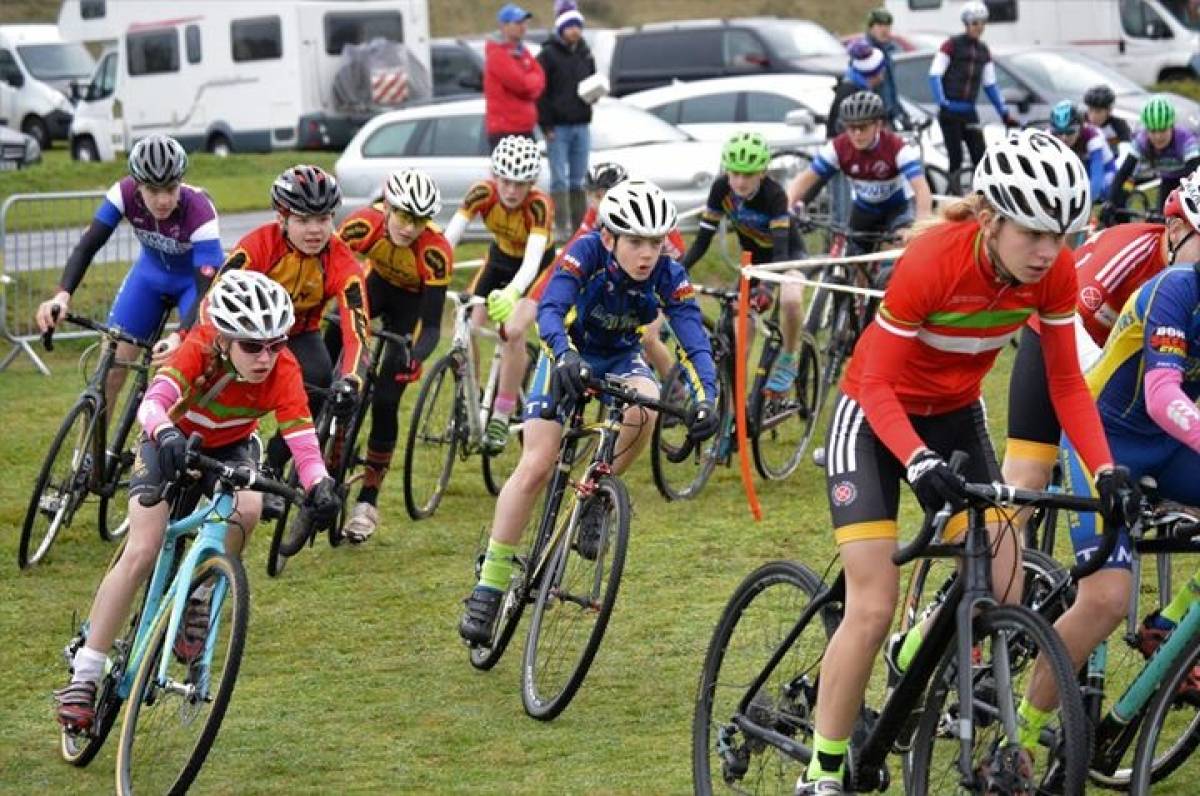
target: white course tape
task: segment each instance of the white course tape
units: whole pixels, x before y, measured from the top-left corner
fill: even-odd
[[[896,259],[903,254],[904,249],[892,249],[883,251],[846,257],[825,257],[760,264],[752,267],[769,271],[784,271],[793,270],[806,271],[817,270],[831,264],[865,264]]]
[[[761,266],[751,266],[743,269],[743,278],[756,278],[766,281],[799,285],[878,298],[883,298],[884,292],[880,290],[837,283],[829,283],[813,280],[794,273],[780,273],[766,269]]]

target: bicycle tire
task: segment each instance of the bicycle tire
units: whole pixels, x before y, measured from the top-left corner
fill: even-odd
[[[122,451],[110,484],[112,488],[111,494],[100,495],[97,516],[97,527],[100,538],[109,543],[123,538],[128,531],[128,500],[129,478],[136,455],[136,450]]]
[[[404,457],[404,493],[406,510],[413,521],[428,518],[437,510],[450,478],[456,453],[461,442],[462,407],[465,402],[462,395],[463,388],[455,355],[450,353],[437,362],[423,382],[416,402],[408,431]],[[440,455],[439,474],[432,489],[426,497],[418,493],[421,487],[414,482],[418,468],[425,466],[424,462],[414,462],[418,444],[431,440],[446,447]],[[444,401],[447,396],[450,400],[449,411],[442,413],[445,417],[434,417],[440,406],[439,401]],[[447,392],[445,381],[448,375],[452,381],[452,388]],[[436,436],[430,437],[430,431],[438,431]]]
[[[291,501],[284,500],[281,515],[276,519],[268,552],[266,569],[268,576],[277,577],[282,574],[290,557],[287,551],[286,539],[289,521],[293,507]],[[289,464],[286,483],[293,488],[299,488],[299,481],[294,464]]]
[[[203,765],[219,730],[234,690],[244,648],[249,611],[249,598],[247,578],[240,560],[224,554],[209,557],[197,565],[188,588],[189,595],[212,573],[224,582],[226,591],[221,607],[230,607],[231,615],[212,620],[228,640],[227,656],[221,669],[220,680],[210,701],[200,697],[198,702],[210,710],[181,767],[167,765],[167,771],[152,784],[145,782],[152,775],[145,769],[152,761],[139,760],[138,787],[142,792],[180,794],[186,793]],[[116,783],[119,796],[126,796],[134,791],[135,750],[139,740],[145,741],[147,736],[138,733],[139,725],[144,728],[160,716],[167,721],[196,704],[179,694],[155,686],[151,681],[156,678],[160,659],[164,654],[186,669],[190,678],[194,663],[177,662],[172,649],[174,641],[166,639],[170,616],[169,610],[163,610],[151,630],[146,650],[135,675],[126,707],[116,765]],[[153,763],[162,763],[167,755],[157,745],[153,750]],[[159,787],[158,782],[170,781],[168,787]],[[183,687],[195,687],[185,679]]]
[[[491,454],[485,451],[481,457],[483,479],[488,492],[494,496],[499,496],[502,487],[517,465],[523,445],[523,439],[520,431],[513,431],[511,427],[522,425],[524,404],[540,354],[536,346],[526,342],[527,364],[518,395],[518,401],[510,416],[510,438],[503,451],[497,454]]]
[[[474,645],[469,647],[469,659],[472,666],[481,671],[488,671],[497,664],[505,652],[513,636],[528,602],[528,586],[525,581],[526,573],[524,564],[525,558],[517,556],[514,562],[513,572],[510,578],[509,586],[504,595],[494,628],[491,642],[486,645]]]
[[[1200,706],[1178,694],[1179,687],[1191,674],[1194,668],[1200,665],[1200,634],[1190,639],[1171,665],[1146,709],[1138,739],[1130,784],[1131,793],[1149,793],[1151,785],[1159,782],[1174,773],[1191,755],[1200,743]],[[1182,731],[1162,756],[1155,756],[1155,750],[1164,725],[1170,720],[1173,736],[1180,725],[1181,714],[1191,714],[1182,722]]]
[[[729,430],[731,419],[728,415],[730,405],[729,389],[722,364],[718,364],[718,403],[716,410],[721,419],[718,432],[708,440],[697,444],[688,441],[686,424],[676,417],[661,412],[657,414],[651,438],[651,466],[654,483],[660,494],[668,501],[691,499],[701,492],[722,456],[722,449],[731,438]],[[663,384],[662,394],[669,401],[673,395],[688,395],[691,402],[689,381],[681,365],[675,364]],[[678,462],[671,461],[686,445],[692,449]]]
[[[91,397],[84,397],[73,405],[61,423],[42,463],[26,512],[19,542],[17,559],[20,569],[27,569],[41,562],[64,526],[69,525],[75,512],[88,495],[89,469],[96,464],[87,460],[93,455],[92,449],[97,407]],[[42,507],[44,496],[52,486],[58,491],[58,502],[45,530],[34,532],[40,518],[47,516]],[[68,449],[71,458],[56,476],[55,469],[66,446],[74,436],[73,448]],[[31,543],[35,536],[41,538],[31,550]]]
[[[980,749],[986,755],[992,730],[1006,738],[1001,723],[990,718],[1004,709],[994,706],[998,699],[987,700],[988,671],[993,671],[992,660],[1007,660],[1014,686],[1011,691],[1024,693],[1025,684],[1015,686],[1019,675],[1032,673],[1034,657],[1032,645],[1047,663],[1060,697],[1060,704],[1044,734],[1053,735],[1057,753],[1033,756],[1035,766],[1039,759],[1061,761],[1061,783],[1054,792],[1073,794],[1084,792],[1092,745],[1092,730],[1084,712],[1074,666],[1047,619],[1020,605],[993,605],[982,610],[973,620],[972,641],[979,651],[979,674],[973,675],[972,714],[980,714],[972,723],[976,747],[972,757],[974,773],[982,764]],[[909,754],[906,793],[916,796],[945,793],[958,787],[963,775],[958,769],[960,712],[961,701],[946,702],[951,691],[957,695],[957,680],[953,672],[957,647],[952,643],[933,674]],[[1033,787],[1041,787],[1044,778],[1054,775],[1049,771],[1034,773]],[[1009,709],[1015,712],[1021,694],[1008,693]],[[949,742],[935,748],[944,751],[934,762],[935,743],[940,740]],[[992,677],[992,696],[999,696]]]
[[[365,461],[361,455],[361,433],[367,411],[370,405],[370,396],[366,394],[360,402],[354,417],[350,421],[349,431],[344,437],[330,436],[325,445],[326,461],[334,464],[329,469],[330,476],[334,479],[341,497],[340,509],[337,516],[327,529],[327,538],[330,546],[336,548],[346,540],[342,530],[349,515],[349,497],[353,483],[357,480],[354,472],[361,469]]]
[[[546,721],[554,719],[570,704],[587,675],[601,643],[617,599],[626,556],[631,520],[631,506],[626,486],[615,475],[596,478],[594,493],[576,503],[580,510],[564,502],[558,512],[569,524],[560,535],[546,583],[539,590],[529,625],[522,664],[522,700],[526,713],[535,719]],[[602,500],[609,514],[601,527],[595,559],[590,561],[577,549],[581,521],[589,508],[598,504]],[[590,615],[595,618],[590,627],[581,627],[583,639],[582,648],[566,654],[567,666],[573,657],[574,663],[561,679],[549,674],[553,655],[572,645],[566,640],[570,630],[556,632],[559,622],[569,624]],[[550,645],[542,643],[549,637]]]
[[[692,725],[693,792],[705,796],[723,790],[792,793],[803,764],[781,753],[772,754],[773,747],[757,742],[741,741],[730,720],[750,684],[811,601],[824,589],[819,577],[803,564],[789,561],[773,561],[758,568],[741,582],[724,608],[708,646],[698,687]],[[840,604],[830,604],[812,619],[750,706],[759,722],[783,728],[796,740],[811,742],[820,665],[827,642],[841,619]],[[752,773],[759,777],[758,789],[744,783]],[[773,787],[763,786],[762,779],[773,779]],[[734,640],[747,649],[733,649]]]
[[[797,358],[797,373],[793,383],[792,394],[781,399],[769,398],[761,392],[762,385],[755,384],[759,392],[749,403],[756,415],[749,421],[754,434],[751,440],[754,462],[760,475],[769,480],[782,480],[791,475],[800,464],[817,428],[817,416],[820,405],[821,374],[820,359],[815,342],[809,334],[802,333]],[[781,427],[790,429],[797,424],[787,422],[789,417],[799,418],[800,427],[782,434]],[[770,364],[764,363],[766,372],[770,370]]]

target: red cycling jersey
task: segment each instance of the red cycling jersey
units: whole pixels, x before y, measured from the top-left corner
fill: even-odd
[[[1160,224],[1130,223],[1106,229],[1089,239],[1075,251],[1078,292],[1077,308],[1085,328],[1097,344],[1103,347],[1116,319],[1128,298],[1146,281],[1167,266],[1162,251],[1162,239],[1165,234],[1165,226]]]
[[[1079,369],[1074,340],[1073,321],[1075,293],[1074,259],[1065,247],[1039,283],[1012,285],[999,279],[986,253],[978,221],[943,223],[912,240],[898,260],[877,315],[859,341],[842,384],[843,391],[861,405],[874,432],[900,461],[906,464],[924,444],[907,416],[945,414],[978,400],[982,382],[1003,347],[1035,311],[1042,322],[1047,374],[1054,410],[1092,471],[1112,462],[1098,414]]]

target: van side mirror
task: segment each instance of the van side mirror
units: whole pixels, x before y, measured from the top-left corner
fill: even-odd
[[[784,118],[784,123],[789,126],[794,126],[806,130],[810,130],[816,126],[816,120],[812,112],[806,109],[797,108],[787,112]]]

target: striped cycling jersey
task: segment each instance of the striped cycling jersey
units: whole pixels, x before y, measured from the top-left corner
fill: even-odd
[[[411,292],[420,292],[424,286],[435,287],[449,285],[452,267],[453,254],[448,242],[434,222],[429,221],[410,246],[400,246],[393,243],[386,232],[387,220],[383,202],[354,211],[343,223],[337,234],[352,250],[366,257],[367,271],[376,273],[388,283]]]
[[[1088,333],[1098,345],[1104,345],[1121,309],[1131,294],[1148,279],[1162,270],[1166,265],[1162,252],[1162,239],[1166,228],[1160,224],[1131,223],[1108,228],[1090,238],[1075,251],[1078,291],[1077,310]]]
[[[476,216],[480,216],[485,226],[492,234],[498,248],[505,254],[518,259],[523,258],[528,238],[534,234],[541,234],[549,241],[553,241],[554,206],[550,197],[536,187],[531,188],[525,199],[516,209],[508,210],[500,200],[497,183],[493,180],[485,180],[476,183],[469,188],[456,213],[469,222]]]
[[[773,231],[777,229],[787,229],[790,222],[786,192],[777,182],[769,177],[764,177],[758,191],[746,198],[739,197],[731,188],[727,174],[721,174],[714,180],[704,209],[700,217],[700,227],[715,231],[723,218],[728,220],[738,238],[741,250],[754,252],[763,257],[774,249]]]

